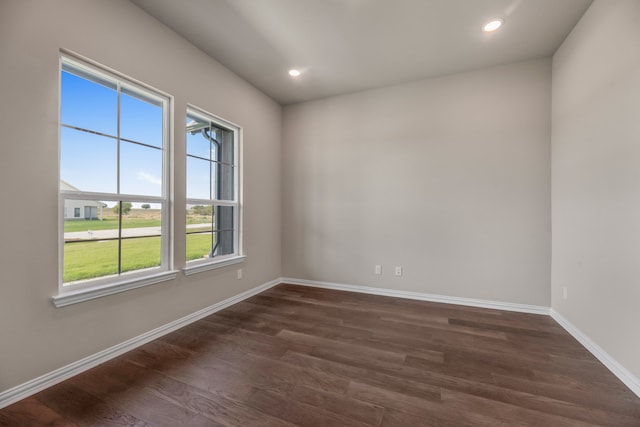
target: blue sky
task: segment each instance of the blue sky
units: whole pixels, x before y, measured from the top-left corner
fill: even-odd
[[[61,146],[60,173],[61,179],[84,191],[106,192],[113,193],[117,192],[117,139],[63,127],[61,127]],[[98,132],[114,137],[117,136],[117,90],[83,79],[63,70],[62,77],[62,100],[61,123]],[[123,141],[120,147],[121,193],[154,196],[161,196],[162,156],[161,150]],[[161,148],[163,123],[162,108],[123,92],[120,99],[121,116],[120,129],[121,137]]]
[[[109,83],[102,84],[79,77],[64,70],[62,74],[61,124],[105,134],[101,135],[61,126],[60,178],[82,191],[117,193],[117,157],[118,95],[115,85],[109,88]],[[149,147],[121,140],[120,151],[120,193],[150,196],[161,196],[162,151],[153,147],[162,148],[163,113],[161,107],[123,88],[120,95],[120,137],[149,145]],[[215,171],[210,171],[210,162],[187,156],[187,198],[207,199],[211,197],[210,188],[215,188],[215,182],[209,183],[209,179],[215,179]],[[200,134],[187,134],[187,153],[208,159],[210,155],[215,159],[215,153],[207,140]],[[194,118],[186,118],[188,124]]]
[[[187,198],[195,198],[206,199],[211,198],[210,189],[215,188],[215,171],[210,171],[210,162],[187,156]],[[203,158],[215,158],[215,145],[210,144],[201,134],[192,135],[191,133],[187,133],[186,139],[187,147],[187,153],[193,156],[197,156]],[[189,117],[185,120],[187,124],[191,123],[193,119]],[[210,176],[212,180],[211,185],[209,185]],[[198,182],[200,185],[193,185]]]

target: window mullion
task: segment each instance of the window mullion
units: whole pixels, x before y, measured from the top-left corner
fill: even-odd
[[[120,167],[121,145],[121,86],[119,82],[117,85],[117,147],[116,170],[116,180],[117,184],[116,189],[117,194],[121,194],[121,172]]]
[[[212,153],[213,143],[211,135],[212,129],[210,125],[209,128],[209,138],[208,136],[209,142],[209,177],[209,198],[214,200],[215,196],[213,190],[212,180],[214,172],[213,168],[214,166],[212,157]]]
[[[120,199],[119,204],[119,210],[118,208],[119,213],[118,218],[119,222],[118,229],[118,275],[122,274],[122,223],[123,207],[123,203]]]
[[[121,169],[120,167],[121,147],[121,85],[118,81],[117,88],[117,156],[116,160],[117,194],[121,194]],[[122,227],[123,205],[123,201],[119,199],[118,220],[118,275],[122,274]]]

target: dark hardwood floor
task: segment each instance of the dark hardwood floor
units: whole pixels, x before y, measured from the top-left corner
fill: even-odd
[[[294,286],[280,285],[159,339],[0,411],[0,425],[18,426],[47,425],[268,426],[574,426],[590,425],[640,426],[640,400],[585,349],[549,317]]]

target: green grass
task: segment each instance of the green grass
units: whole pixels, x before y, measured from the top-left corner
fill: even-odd
[[[81,232],[89,230],[101,230],[118,229],[118,218],[106,218],[102,220],[68,220],[64,222],[64,232]],[[123,220],[122,228],[136,228],[160,226],[161,222],[159,218],[129,218],[125,217]]]
[[[113,240],[105,241],[66,243],[64,247],[64,283],[117,274],[118,252],[118,240]],[[122,241],[122,272],[160,266],[160,237],[145,237],[147,238],[127,239]]]
[[[90,230],[101,230],[118,229],[118,221],[117,217],[111,217],[101,220],[68,220],[64,221],[64,232],[82,232]],[[160,217],[155,218],[151,217],[129,217],[125,216],[123,219],[123,228],[131,228],[154,227],[161,225]],[[187,216],[187,224],[203,224],[211,223],[211,217],[199,216]]]
[[[95,278],[117,274],[118,252],[118,244],[117,240],[70,243],[64,244],[64,283]],[[122,272],[130,271],[160,266],[160,237],[144,237],[146,238],[126,239],[122,241]],[[189,234],[187,238],[187,260],[193,260],[202,258],[209,253],[211,242],[211,234]]]
[[[205,233],[201,234],[188,234],[186,238],[186,260],[189,261],[202,258],[206,255],[208,255],[211,248],[211,233]]]

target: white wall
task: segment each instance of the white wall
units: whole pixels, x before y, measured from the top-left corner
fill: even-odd
[[[88,1],[84,0],[2,0],[0,4],[0,69],[1,83],[0,121],[2,152],[0,159],[0,194],[5,206],[30,206],[30,209],[2,209],[0,229],[0,392],[92,354],[280,276],[280,206],[281,183],[280,170],[281,107],[129,2],[121,0]],[[244,265],[244,280],[235,280],[235,266],[186,277],[180,274],[177,280],[146,287],[58,309],[53,307],[49,297],[57,293],[58,262],[57,247],[58,129],[58,57],[60,48],[69,49],[175,96],[175,159],[184,156],[184,116],[187,101],[240,125],[244,128],[244,190],[245,248],[248,258]],[[178,159],[175,165],[175,193],[176,265],[184,265],[184,230],[185,162]]]
[[[552,145],[553,209],[552,307],[576,326],[636,376],[640,378],[640,343],[637,330],[640,323],[640,2],[636,0],[603,1],[596,0],[554,56],[553,61]],[[568,300],[563,300],[562,287],[568,288]]]
[[[293,105],[284,108],[283,147],[283,274],[288,277],[546,306],[550,304],[550,133],[551,59],[542,59]],[[402,266],[405,274],[399,278],[393,276],[393,266]],[[383,264],[383,276],[374,275],[374,264]]]

